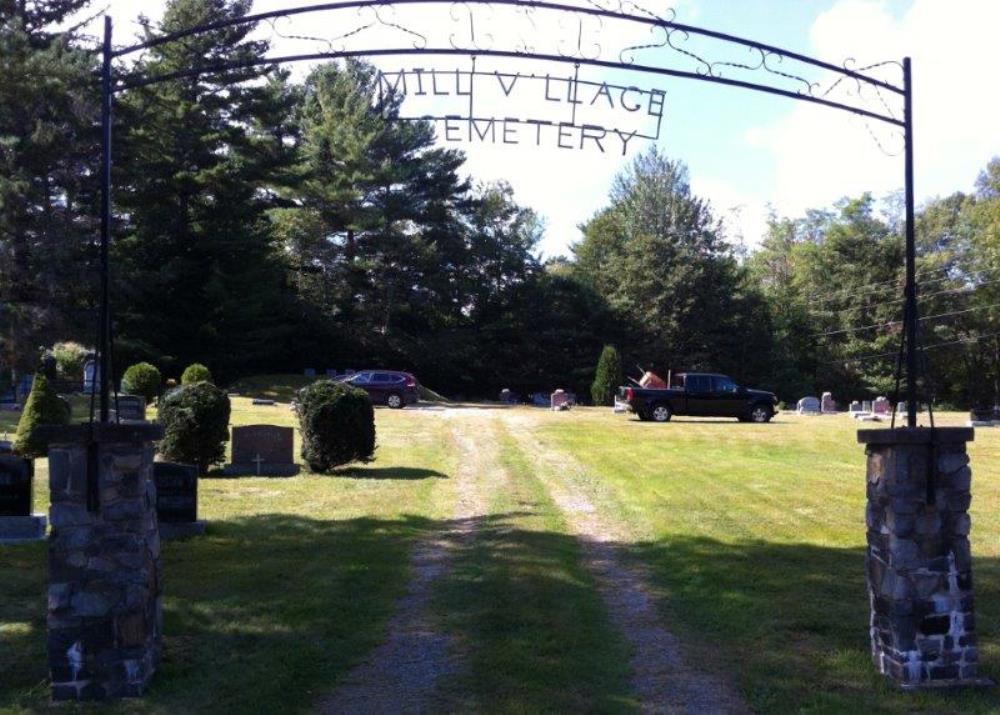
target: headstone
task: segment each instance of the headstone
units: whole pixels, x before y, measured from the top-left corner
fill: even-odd
[[[797,403],[797,410],[798,414],[813,415],[821,414],[822,410],[822,405],[820,399],[813,397],[803,397]]]
[[[91,394],[98,391],[97,383],[100,381],[100,376],[99,367],[96,361],[92,360],[88,360],[84,365],[84,393]]]
[[[830,392],[823,392],[821,399],[821,411],[825,414],[831,414],[837,412],[837,406]]]
[[[873,413],[873,405],[872,401],[862,401],[862,411],[866,413]]]
[[[0,544],[13,544],[44,540],[47,521],[45,515],[32,515],[32,490],[34,470],[33,461],[10,454],[1,454],[0,459]]]
[[[879,396],[873,403],[872,410],[875,415],[882,416],[888,416],[891,412],[891,404],[887,398],[883,396]]]
[[[993,412],[993,408],[986,408],[981,407],[970,410],[970,418],[966,426],[975,427],[990,427],[994,425]]]
[[[903,690],[992,685],[977,674],[978,656],[970,540],[971,472],[965,444],[973,439],[973,429],[939,427],[935,429],[915,428],[859,430],[857,439],[867,447],[866,576],[870,607],[869,635],[874,666]]]
[[[309,377],[315,377],[316,375],[316,370],[313,368],[306,368],[303,372],[304,376]]]
[[[257,406],[271,406],[275,405],[275,401],[271,399],[261,398],[252,398],[252,405]]]
[[[153,477],[153,441],[163,436],[159,425],[147,423],[80,425],[51,428],[49,455],[50,518],[47,641],[52,700],[104,700],[143,696],[159,664],[162,644],[162,617],[160,539],[155,509],[156,489]]]
[[[232,431],[232,463],[225,467],[224,473],[233,476],[293,476],[299,472],[299,467],[293,460],[294,428],[271,425],[251,425],[234,427]]]
[[[534,406],[543,407],[550,407],[550,396],[542,392],[532,393],[531,399]]]
[[[117,406],[115,412],[118,417],[121,421],[146,421],[146,405],[144,397],[133,395],[121,394],[112,399],[112,404]]]
[[[561,389],[558,389],[550,395],[550,408],[555,411],[568,410],[571,404],[570,399],[570,394]]]
[[[153,466],[153,473],[157,491],[156,511],[160,526],[161,538],[168,539],[177,539],[204,533],[205,523],[197,520],[198,486],[198,470],[196,466],[166,462],[156,462]]]
[[[853,416],[864,411],[863,407],[861,402],[857,401],[852,401],[849,406],[849,413]]]

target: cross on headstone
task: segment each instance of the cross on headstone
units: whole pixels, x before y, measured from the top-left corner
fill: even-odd
[[[258,453],[252,461],[256,464],[257,472],[257,476],[261,476],[261,466],[266,460]]]

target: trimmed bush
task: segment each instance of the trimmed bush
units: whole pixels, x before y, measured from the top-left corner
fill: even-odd
[[[193,363],[186,368],[182,374],[181,381],[181,385],[189,385],[201,382],[213,383],[213,379],[211,373],[207,367],[199,363]]]
[[[54,345],[51,352],[56,361],[58,378],[65,380],[82,380],[84,376],[84,364],[93,351],[76,342],[61,342]]]
[[[121,383],[122,389],[125,393],[139,395],[145,398],[147,404],[152,403],[159,393],[162,380],[161,372],[154,366],[146,361],[131,366],[125,371]]]
[[[48,443],[37,433],[40,426],[69,424],[71,416],[71,409],[69,404],[57,394],[46,376],[41,372],[35,375],[32,389],[26,402],[19,421],[13,446],[14,450],[25,457],[37,458],[47,455]]]
[[[199,382],[178,388],[167,395],[161,400],[159,408],[159,421],[164,429],[164,435],[159,444],[159,451],[167,460],[197,465],[200,473],[204,474],[211,465],[222,463],[225,458],[225,445],[229,438],[230,400],[222,390],[207,382]]]
[[[623,374],[620,356],[614,346],[606,345],[603,349],[596,368],[594,380],[591,387],[591,397],[595,405],[609,405],[613,404],[616,389],[623,383]]]
[[[374,410],[370,397],[364,390],[345,384],[322,379],[298,391],[297,409],[302,437],[302,457],[314,473],[325,473],[337,467],[356,461],[367,462],[372,460],[376,445]]]

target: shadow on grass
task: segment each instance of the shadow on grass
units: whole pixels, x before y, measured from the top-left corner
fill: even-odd
[[[404,467],[362,467],[356,466],[341,470],[337,470],[327,474],[318,474],[314,476],[337,477],[364,480],[419,480],[431,478],[440,479],[447,479],[448,475],[438,471],[424,468]]]
[[[581,542],[564,534],[513,527],[514,513],[476,519],[474,539],[459,539],[461,522],[415,518],[327,521],[277,513],[210,523],[206,536],[164,547],[164,660],[147,696],[111,711],[180,711],[281,712],[308,708],[332,690],[339,679],[385,638],[384,627],[407,587],[410,548],[418,537],[445,534],[455,568],[440,577],[435,604],[445,629],[467,645],[471,669],[448,684],[445,710],[616,711],[633,709],[627,686],[627,654],[577,563]],[[732,676],[756,710],[841,712],[988,711],[1000,707],[998,692],[904,695],[889,688],[869,663],[867,630],[868,610],[861,549],[755,541],[726,543],[699,536],[616,546],[620,559],[645,564],[670,629],[683,638],[693,664]],[[0,547],[0,709],[48,709],[45,656],[46,552],[44,546]],[[1000,560],[975,559],[982,675],[1000,677]]]

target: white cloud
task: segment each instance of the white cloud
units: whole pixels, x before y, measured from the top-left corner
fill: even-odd
[[[842,0],[815,19],[810,38],[817,55],[832,62],[845,57],[856,57],[859,65],[889,59],[901,59],[905,53],[912,57],[914,93],[915,183],[918,199],[969,189],[977,173],[1000,148],[1000,95],[993,91],[989,75],[995,70],[995,32],[1000,23],[1000,3],[971,0],[915,0],[899,21],[890,14],[887,3],[880,0]],[[769,147],[777,165],[771,197],[778,211],[793,214],[868,190],[880,195],[903,187],[903,156],[885,157],[869,133],[871,129],[890,151],[902,152],[901,136],[875,124],[810,105],[800,104],[774,123],[752,128],[747,134],[748,143]],[[894,81],[901,84],[901,72],[895,67]]]

